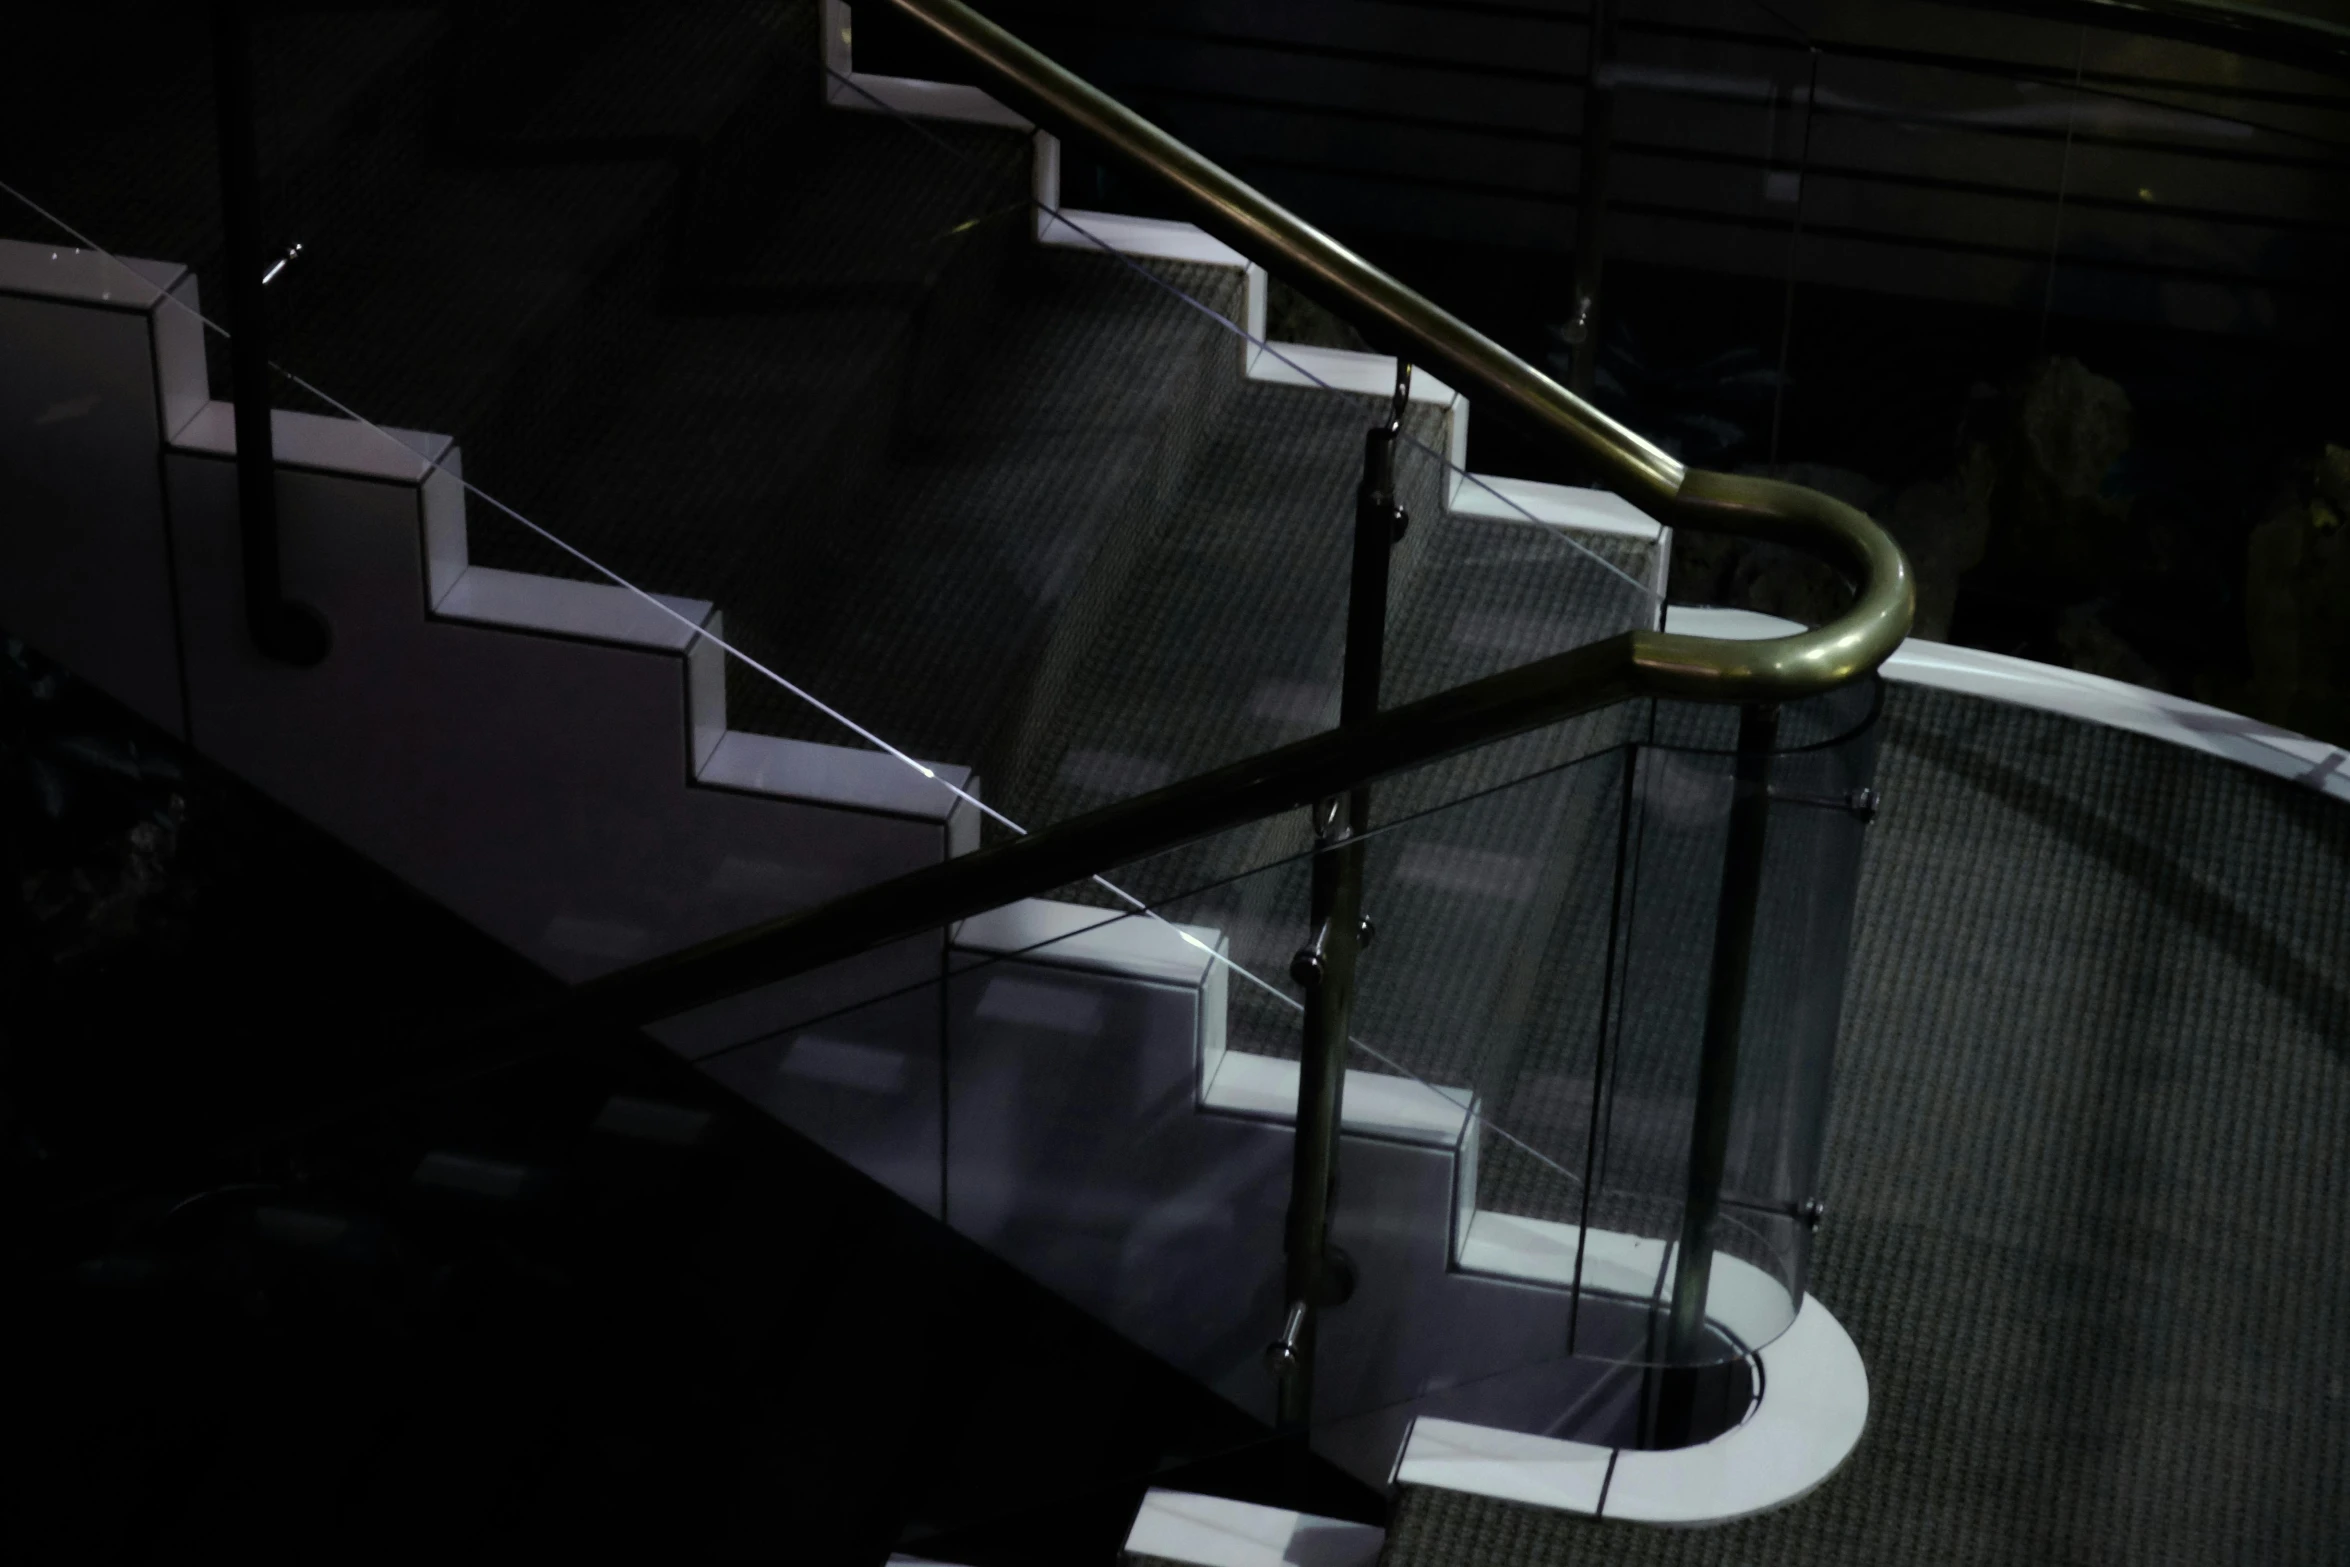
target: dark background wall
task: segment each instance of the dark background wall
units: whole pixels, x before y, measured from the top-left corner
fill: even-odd
[[[2064,263],[2058,310],[2250,333],[2317,314],[2350,225],[2350,101],[2337,78],[2193,45],[1949,5],[1808,0],[1768,8],[1747,0],[1629,0],[1619,11],[1616,212],[1608,237],[1613,255],[1779,279],[1787,274],[1926,297],[2026,307],[2043,303],[2052,252]],[[1590,27],[1585,0],[1440,5],[1422,0],[1139,0],[1113,8],[1057,0],[992,0],[986,10],[1237,172],[1336,232],[1562,255],[1574,242]],[[858,8],[859,69],[952,78],[958,69],[879,4]],[[1073,204],[1127,189],[1114,177],[1066,192]]]

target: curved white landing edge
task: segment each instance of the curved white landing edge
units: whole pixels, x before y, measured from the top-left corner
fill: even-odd
[[[1148,1491],[1123,1548],[1127,1553],[1210,1567],[1374,1567],[1386,1535],[1377,1527],[1196,1494],[1154,1489]]]
[[[2340,800],[2350,801],[2350,754],[2335,745],[2201,703],[2092,674],[1987,651],[1915,638],[1906,640],[1882,668],[1888,680],[1967,694],[2101,724],[2215,756],[2302,784]],[[1666,630],[1737,639],[1762,639],[1803,630],[1796,622],[1745,610],[1672,606],[1666,613]]]
[[[1441,1488],[1624,1522],[1687,1526],[1723,1523],[1786,1506],[1817,1487],[1838,1469],[1855,1449],[1866,1425],[1869,1391],[1865,1368],[1851,1339],[1825,1307],[1808,1297],[1794,1322],[1774,1344],[1757,1354],[1763,1393],[1743,1423],[1709,1442],[1676,1451],[1649,1452],[1615,1449],[1423,1417],[1415,1421],[1396,1472],[1396,1483]]]
[[[1816,1488],[1847,1460],[1861,1438],[1868,1415],[1869,1389],[1864,1363],[1848,1334],[1826,1308],[1808,1296],[1794,1322],[1775,1343],[1755,1357],[1761,1368],[1762,1394],[1745,1422],[1704,1445],[1667,1452],[1620,1452],[1599,1516],[1627,1521],[1688,1525],[1724,1522],[1785,1506]]]

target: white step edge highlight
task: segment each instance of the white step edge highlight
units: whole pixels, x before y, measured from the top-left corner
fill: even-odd
[[[1535,481],[1486,476],[1456,478],[1448,506],[1456,514],[1503,522],[1534,522],[1584,531],[1652,541],[1662,536],[1662,527],[1613,492]]]
[[[119,257],[100,251],[28,241],[7,240],[5,254],[0,256],[1,288],[55,301],[100,305],[138,313],[152,312],[191,275],[183,264],[131,257]]]
[[[1275,384],[1311,386],[1381,398],[1392,397],[1396,374],[1395,358],[1353,350],[1272,340],[1247,346],[1249,379]],[[1415,369],[1408,392],[1408,401],[1439,407],[1452,407],[1461,395],[1432,374]],[[1251,292],[1263,291],[1266,275],[1261,268],[1251,268]]]
[[[1903,643],[1881,669],[1888,680],[1990,699],[2119,729],[2225,759],[2297,783],[2340,800],[2350,801],[2350,754],[2339,747],[2218,708],[2097,675],[1972,648],[1911,638]],[[1792,634],[1803,629],[1797,622],[1746,610],[1671,606],[1665,629],[1699,635],[1755,640]]]
[[[433,609],[441,618],[682,653],[696,640],[713,607],[708,601],[653,595],[672,614],[617,586],[469,565],[440,597]]]
[[[1209,1567],[1376,1567],[1386,1534],[1378,1527],[1220,1498],[1154,1488],[1147,1493],[1124,1545],[1126,1553]]]
[[[1109,250],[1119,254],[1235,268],[1246,267],[1246,258],[1190,223],[1056,207],[1037,212],[1037,241],[1048,246],[1090,251]]]
[[[729,729],[725,723],[723,650],[701,631],[722,637],[722,621],[708,601],[663,594],[642,595],[614,584],[542,576],[470,564],[461,453],[446,435],[404,430],[378,431],[357,421],[276,409],[272,415],[272,441],[279,466],[426,486],[428,589],[433,616],[499,630],[586,640],[688,655],[694,782],[738,792],[952,823],[959,830],[957,852],[977,845],[977,816],[953,791],[978,792],[970,769],[930,762],[931,779],[878,750],[785,739]],[[210,400],[169,442],[174,449],[223,458],[235,457],[233,404]]]
[[[1341,1129],[1350,1133],[1436,1147],[1456,1147],[1467,1122],[1472,1095],[1465,1089],[1440,1089],[1406,1078],[1351,1069],[1346,1072],[1341,1111]],[[1292,1124],[1296,1119],[1300,1071],[1298,1061],[1227,1050],[1201,1093],[1202,1110]]]
[[[978,816],[938,781],[975,793],[977,788],[968,769],[928,763],[937,781],[925,778],[888,753],[725,729],[696,771],[695,781],[702,786],[926,820],[942,820],[968,830],[968,843],[958,840],[952,852],[966,852],[977,844]]]
[[[1415,1420],[1396,1472],[1396,1483],[1439,1488],[1624,1522],[1682,1526],[1719,1524],[1783,1507],[1816,1489],[1848,1459],[1866,1428],[1869,1392],[1865,1366],[1841,1323],[1809,1297],[1782,1338],[1756,1355],[1763,1393],[1741,1424],[1703,1444],[1672,1451],[1621,1450],[1425,1417]]]
[[[423,484],[454,447],[449,436],[397,429],[379,430],[349,419],[288,410],[272,410],[271,442],[277,466],[406,484]],[[235,457],[234,404],[209,399],[169,440],[175,450],[223,458]]]
[[[1106,908],[1040,899],[1026,899],[962,920],[951,931],[950,944],[957,952],[975,955],[956,959],[960,968],[995,956],[1188,986],[1197,985],[1222,945],[1222,933],[1212,928],[1171,922]]]
[[[951,964],[958,969],[1004,957],[1186,987],[1198,986],[1223,974],[1227,944],[1221,931],[1105,908],[1040,899],[1026,899],[961,921],[950,933]],[[1351,1069],[1346,1074],[1341,1126],[1348,1132],[1431,1146],[1456,1147],[1466,1131],[1474,1099],[1469,1089],[1431,1086],[1409,1078]],[[1200,1053],[1199,1109],[1289,1124],[1295,1120],[1300,1069],[1297,1061],[1220,1048],[1219,1041]]]
[[[1569,1288],[1576,1282],[1578,1232],[1575,1226],[1478,1209],[1471,1211],[1456,1249],[1456,1265],[1465,1271]],[[1581,1276],[1586,1286],[1636,1298],[1653,1294],[1664,1275],[1672,1244],[1660,1239],[1593,1230],[1582,1247]]]
[[[1424,1416],[1414,1421],[1395,1473],[1395,1483],[1456,1491],[1584,1515],[1597,1515],[1615,1456],[1614,1449]]]
[[[449,436],[403,429],[377,429],[357,421],[296,411],[272,410],[272,443],[278,467],[422,487],[429,610],[434,618],[503,631],[604,643],[687,656],[694,783],[767,797],[948,823],[958,853],[977,846],[978,816],[953,790],[977,794],[978,786],[968,768],[929,762],[930,778],[880,750],[793,740],[730,730],[725,716],[722,618],[708,601],[664,594],[645,595],[616,585],[472,565],[462,453]],[[236,453],[233,404],[207,399],[166,442],[172,450],[231,460]],[[58,266],[40,281],[88,291],[107,279],[126,282],[123,270],[88,252],[58,252]],[[143,274],[132,274],[129,284],[144,287]]]
[[[1658,1292],[1669,1275],[1677,1242],[1598,1229],[1585,1232],[1570,1224],[1478,1209],[1471,1212],[1456,1250],[1455,1265],[1464,1271],[1563,1288],[1575,1286],[1579,1251],[1583,1285],[1623,1296],[1648,1297]],[[1747,1347],[1771,1345],[1786,1332],[1797,1313],[1786,1288],[1766,1271],[1727,1252],[1716,1251],[1707,1298],[1707,1319]]]

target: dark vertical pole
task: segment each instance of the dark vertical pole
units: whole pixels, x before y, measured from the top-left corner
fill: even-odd
[[[1775,704],[1750,704],[1741,710],[1724,871],[1720,890],[1693,1122],[1685,1208],[1668,1311],[1664,1378],[1660,1394],[1658,1438],[1664,1447],[1684,1445],[1691,1439],[1696,1387],[1695,1363],[1703,1342],[1716,1219],[1732,1124],[1740,1038],[1762,881],[1771,758],[1776,746],[1779,711]]]
[[[1811,133],[1819,97],[1820,51],[1815,47],[1810,54],[1808,79],[1803,102],[1804,117],[1797,163],[1797,187],[1796,210],[1790,229],[1782,319],[1782,337],[1776,385],[1773,390],[1772,422],[1767,461],[1775,467],[1779,463],[1785,399],[1792,353],[1792,330],[1801,257],[1805,203],[1809,189],[1809,156]]]
[[[1599,324],[1598,315],[1609,197],[1615,91],[1610,70],[1614,57],[1618,0],[1591,0],[1579,179],[1576,207],[1573,304],[1565,335],[1573,351],[1569,389],[1586,398],[1592,393]]]
[[[1352,1289],[1351,1271],[1329,1242],[1357,961],[1370,930],[1363,909],[1363,852],[1359,837],[1369,826],[1370,792],[1366,786],[1316,804],[1310,918],[1312,936],[1291,967],[1305,994],[1298,1111],[1285,1250],[1286,1319],[1269,1355],[1278,1377],[1277,1424],[1286,1429],[1304,1428],[1312,1412],[1314,1356],[1319,1312],[1344,1301]],[[1367,433],[1364,477],[1357,494],[1341,704],[1341,726],[1375,717],[1379,706],[1391,552],[1408,522],[1396,498],[1394,455],[1408,401],[1411,366],[1401,363],[1389,420]]]
[[[1609,1073],[1618,1053],[1610,1049],[1623,1005],[1619,989],[1619,951],[1629,954],[1631,934],[1628,892],[1637,778],[1642,749],[1637,741],[1624,749],[1618,800],[1619,828],[1611,890],[1610,919],[1603,963],[1602,991],[1595,1029],[1591,1105],[1587,1125],[1579,1224],[1567,1336],[1567,1353],[1577,1354],[1586,1247],[1593,1220],[1593,1198],[1605,1174],[1602,1158],[1603,1112],[1612,1110],[1613,1094]]]
[[[235,391],[234,412],[243,582],[248,630],[256,647],[271,659],[306,666],[321,662],[329,649],[327,622],[310,608],[283,598],[271,415],[269,342],[264,288],[249,0],[215,0],[214,56],[217,128],[225,250],[233,331],[231,346]]]
[[[1349,1027],[1360,944],[1360,852],[1341,800],[1333,797],[1315,806],[1316,853],[1312,878],[1313,938],[1292,965],[1305,996],[1299,1099],[1285,1249],[1285,1292],[1291,1306],[1281,1346],[1277,1424],[1285,1429],[1304,1428],[1311,1416],[1319,1313],[1344,1301],[1353,1281],[1333,1254],[1328,1236],[1335,1193]]]

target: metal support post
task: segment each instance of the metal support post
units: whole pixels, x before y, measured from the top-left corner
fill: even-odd
[[[261,226],[250,0],[214,0],[214,57],[217,125],[225,251],[233,329],[231,349],[235,389],[234,418],[243,581],[247,627],[254,645],[270,659],[308,668],[324,661],[332,642],[328,623],[314,608],[288,600],[283,594],[271,410],[271,375]]]
[[[1703,1348],[1715,1228],[1733,1119],[1739,1048],[1762,879],[1769,806],[1770,765],[1777,739],[1779,707],[1757,703],[1742,708],[1723,877],[1720,890],[1693,1120],[1686,1198],[1670,1298],[1664,1370],[1658,1405],[1658,1439],[1663,1446],[1685,1445],[1691,1438],[1697,1378],[1693,1367]]]
[[[1359,837],[1369,826],[1370,792],[1359,788],[1314,807],[1315,847],[1310,910],[1311,940],[1292,962],[1292,974],[1306,993],[1291,1197],[1285,1234],[1287,1310],[1281,1334],[1266,1353],[1278,1379],[1277,1422],[1284,1429],[1301,1429],[1311,1417],[1318,1315],[1352,1295],[1352,1264],[1329,1241],[1358,955],[1372,934],[1363,906],[1363,852]],[[1396,498],[1394,452],[1408,405],[1411,365],[1401,362],[1388,419],[1367,434],[1364,478],[1358,487],[1341,708],[1341,727],[1377,716],[1392,550],[1409,523]]]

